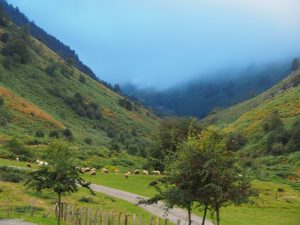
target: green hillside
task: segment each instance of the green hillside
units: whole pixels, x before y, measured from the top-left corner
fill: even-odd
[[[300,98],[300,69],[291,73],[288,77],[265,92],[249,100],[209,116],[202,121],[206,124],[212,124],[224,128],[231,136],[231,145],[238,150],[246,168],[248,168],[254,176],[261,180],[276,180],[280,182],[286,182],[299,189],[300,171]]]
[[[71,141],[72,145],[79,147],[85,151],[79,151],[84,161],[97,161],[100,155],[104,158],[118,154],[128,154],[145,158],[147,154],[147,149],[151,140],[151,135],[155,133],[159,120],[155,115],[137,103],[133,102],[114,92],[75,68],[71,59],[65,61],[39,41],[30,36],[26,27],[18,27],[4,17],[6,22],[0,27],[0,35],[1,39],[0,46],[0,82],[0,134],[2,157],[14,158],[17,154],[10,154],[6,144],[13,138],[17,138],[21,146],[27,149],[36,149],[36,156],[50,143],[59,139],[66,141]]]

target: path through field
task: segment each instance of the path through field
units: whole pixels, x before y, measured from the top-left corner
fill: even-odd
[[[178,219],[181,221],[181,225],[186,225],[188,224],[187,219],[187,212],[184,210],[179,208],[175,208],[169,211],[167,216],[166,214],[165,216],[164,204],[162,202],[158,202],[160,203],[149,205],[140,205],[138,206],[146,210],[152,214],[160,217],[167,218],[171,221],[175,223],[176,223]],[[134,204],[136,204],[142,199],[146,199],[146,197],[144,197],[131,193],[111,188],[100,185],[92,184],[91,187],[94,192],[100,192],[110,196],[118,198]],[[192,217],[192,224],[195,225],[201,225],[202,218],[193,214]],[[209,221],[206,221],[205,225],[213,225],[213,223]]]
[[[1,220],[0,218],[0,225],[34,225],[36,224],[25,222],[21,221],[23,220],[15,219],[7,219]]]

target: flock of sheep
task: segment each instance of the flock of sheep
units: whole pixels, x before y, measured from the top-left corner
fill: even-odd
[[[76,168],[80,171],[78,172],[84,173],[88,172],[89,173],[92,175],[96,175],[96,170],[97,169],[88,167],[85,167],[81,168]],[[137,175],[142,174],[147,176],[150,173],[146,170],[135,170],[134,169],[133,174]],[[124,174],[124,178],[128,179],[132,172],[129,171]],[[161,175],[161,172],[157,170],[155,170],[151,172],[153,173],[151,174],[156,175]],[[103,168],[102,167],[101,172],[106,174],[109,173],[109,170],[105,168]],[[112,171],[114,172],[112,173],[119,174],[120,171],[117,169],[116,169]]]
[[[90,175],[96,175],[96,170],[95,168],[85,167],[76,167],[77,170],[81,173],[90,173]],[[142,174],[147,176],[148,174],[149,176],[149,171],[145,170],[139,170],[137,169],[132,172],[129,171],[124,174],[124,178],[128,179],[129,177],[132,173],[136,175]],[[36,162],[38,165],[39,166],[47,166],[49,165],[48,162],[37,159]],[[159,170],[155,170],[150,173],[157,176],[161,175],[161,173]],[[109,173],[109,170],[105,168],[103,168],[102,167],[101,172],[106,174]],[[119,174],[120,171],[117,169],[114,169],[112,173]],[[27,167],[30,167],[31,169],[31,164],[29,163],[27,163]],[[15,160],[19,161],[19,157]]]

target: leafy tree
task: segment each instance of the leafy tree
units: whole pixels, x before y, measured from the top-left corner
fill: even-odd
[[[47,152],[47,161],[49,162],[49,166],[44,166],[37,170],[32,172],[29,178],[25,183],[25,185],[36,190],[36,191],[40,192],[44,190],[50,190],[56,193],[58,198],[58,211],[57,224],[60,225],[61,213],[61,198],[63,194],[77,192],[78,190],[78,185],[85,188],[89,189],[93,193],[89,186],[90,184],[82,179],[79,173],[74,164],[73,159],[73,153],[68,146],[61,144],[56,143],[50,146]]]
[[[85,138],[84,141],[85,143],[91,145],[93,142],[94,141],[90,138]]]
[[[118,93],[121,93],[121,88],[119,84],[115,84],[113,88],[114,91]]]
[[[284,147],[288,142],[290,138],[290,136],[289,132],[286,131],[284,127],[277,127],[277,128],[268,133],[267,136],[266,140],[267,144],[267,149],[268,153],[273,153],[271,154],[278,155],[284,153]]]
[[[300,67],[300,62],[299,58],[295,58],[292,63],[292,71],[295,71],[299,69]]]
[[[9,40],[9,34],[7,33],[3,33],[1,37],[1,41],[6,44]]]
[[[2,52],[4,56],[9,56],[13,57],[15,54],[15,56],[19,56],[20,60],[20,63],[25,64],[30,62],[31,60],[31,55],[28,47],[26,43],[23,39],[11,39],[4,48]]]
[[[31,152],[26,149],[23,144],[21,144],[15,137],[8,142],[6,146],[14,155],[19,157],[22,160],[26,160],[32,156]]]
[[[283,123],[278,112],[279,111],[275,111],[273,112],[264,120],[263,125],[263,130],[267,133],[276,129],[277,128],[283,127]]]
[[[292,152],[299,151],[300,149],[300,120],[298,119],[294,124],[290,132],[291,136],[291,137],[287,145],[287,150],[288,152]]]
[[[125,108],[130,111],[134,110],[133,109],[133,106],[131,102],[129,100],[122,98],[120,99],[119,100],[119,105]]]
[[[5,13],[2,5],[0,5],[0,26],[7,27],[9,22],[9,21],[6,14]]]
[[[81,74],[79,78],[79,81],[82,83],[86,83],[86,81],[85,77]]]
[[[3,63],[4,68],[9,70],[13,68],[14,64],[14,62],[11,57],[8,57],[4,59],[2,65]]]
[[[58,131],[57,130],[53,130],[49,132],[49,137],[54,138],[59,138],[59,136],[60,136]]]
[[[70,141],[73,139],[73,135],[72,131],[68,128],[66,128],[63,132],[64,137]]]
[[[225,134],[211,127],[201,131],[201,133],[196,135],[189,135],[187,139],[180,142],[177,146],[177,150],[172,154],[168,155],[165,161],[166,172],[167,176],[157,182],[153,182],[158,190],[158,194],[153,198],[148,201],[151,202],[161,200],[165,200],[170,208],[175,205],[187,208],[190,216],[190,212],[191,206],[195,203],[200,207],[204,207],[204,215],[202,224],[205,223],[207,209],[209,209],[216,214],[217,224],[220,225],[220,208],[229,204],[240,204],[249,200],[249,197],[256,194],[251,187],[250,182],[238,165],[238,159],[235,153],[227,150],[227,142]]]
[[[35,136],[38,137],[43,138],[45,135],[43,131],[42,130],[38,130],[37,132],[36,130]]]
[[[47,65],[46,72],[49,76],[55,76],[57,72],[58,67],[57,64],[54,63],[50,64],[48,67]]]
[[[202,126],[198,120],[194,118],[165,118],[161,123],[159,129],[158,135],[156,139],[156,143],[151,147],[149,163],[155,168],[160,170],[164,170],[164,165],[163,161],[169,154],[173,155],[172,154],[177,151],[178,144],[186,140],[188,136],[193,134],[198,133],[202,130]]]
[[[4,99],[1,95],[0,97],[0,106],[1,108],[4,104]]]

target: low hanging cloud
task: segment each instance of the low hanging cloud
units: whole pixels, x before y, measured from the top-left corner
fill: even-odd
[[[191,79],[208,76],[216,71],[227,70],[231,68],[242,68],[252,64],[261,64],[283,59],[291,58],[300,54],[300,25],[299,0],[172,0],[132,0],[124,1],[112,0],[108,1],[100,0],[89,0],[85,1],[77,0],[46,0],[42,1],[30,0],[9,0],[30,18],[47,31],[75,49],[82,60],[93,69],[100,78],[113,83],[133,83],[141,87],[152,87],[165,88]]]

